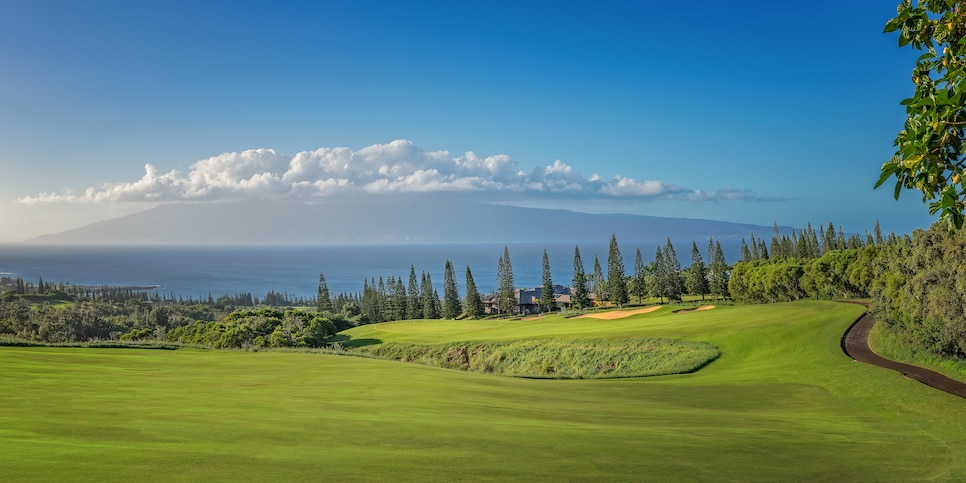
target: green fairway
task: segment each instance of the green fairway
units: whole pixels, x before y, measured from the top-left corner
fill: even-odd
[[[694,374],[632,379],[596,380],[532,380],[471,373],[382,360],[304,353],[0,347],[0,481],[49,480],[92,481],[300,481],[393,480],[422,481],[489,480],[567,481],[822,480],[853,481],[966,480],[966,401],[902,378],[899,374],[852,361],[839,348],[841,334],[864,308],[829,302],[803,302],[787,304],[723,307],[703,312],[673,314],[669,309],[617,320],[546,318],[533,321],[408,321],[348,330],[349,343],[372,344],[391,341],[428,344],[467,340],[510,340],[526,338],[666,337],[709,342],[720,349],[721,357]]]

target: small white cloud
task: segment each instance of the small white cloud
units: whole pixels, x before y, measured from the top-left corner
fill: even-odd
[[[649,197],[654,197],[662,195],[668,192],[669,187],[660,181],[646,180],[639,182],[632,178],[617,176],[615,181],[604,186],[600,190],[601,193],[613,196],[626,196]]]

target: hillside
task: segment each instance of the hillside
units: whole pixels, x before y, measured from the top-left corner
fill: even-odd
[[[299,243],[471,242],[541,241],[567,239],[577,241],[598,240],[614,232],[620,239],[663,240],[667,237],[678,240],[702,239],[711,236],[718,239],[747,237],[750,233],[771,234],[774,227],[706,220],[620,214],[590,214],[564,210],[552,210],[460,201],[442,202],[410,197],[395,202],[381,198],[333,198],[316,204],[284,202],[248,202],[181,204],[165,204],[134,214],[36,238],[33,242],[49,244],[122,244]]]

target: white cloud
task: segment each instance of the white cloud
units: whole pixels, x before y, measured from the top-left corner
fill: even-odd
[[[280,154],[272,149],[254,149],[223,154],[195,162],[184,176],[175,169],[163,174],[154,166],[146,163],[144,176],[140,180],[89,187],[81,195],[69,190],[59,193],[45,193],[19,198],[18,203],[30,205],[59,202],[154,202],[293,198],[307,199],[356,192],[372,193],[483,192],[499,197],[499,192],[517,197],[530,193],[577,199],[597,198],[642,200],[668,198],[696,201],[741,200],[757,199],[750,191],[725,188],[714,193],[687,189],[656,180],[641,180],[620,175],[607,182],[596,173],[586,178],[576,169],[560,160],[525,171],[505,153],[482,157],[471,151],[455,157],[446,151],[428,152],[408,140],[398,140],[385,144],[378,144],[354,151],[346,147],[325,148],[288,155]]]

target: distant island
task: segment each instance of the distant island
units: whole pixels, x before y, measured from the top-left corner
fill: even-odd
[[[714,238],[719,240],[738,239],[752,234],[771,235],[775,227],[721,221],[623,214],[591,214],[572,211],[522,207],[462,201],[442,202],[411,196],[394,202],[383,197],[355,197],[326,199],[314,204],[276,201],[181,204],[164,204],[145,211],[35,238],[31,242],[47,244],[217,244],[240,243],[263,244],[294,243],[395,243],[418,242],[509,242],[599,239],[601,233],[617,235],[619,239],[663,241],[667,238],[686,240]],[[780,227],[781,233],[790,233],[791,227]]]

